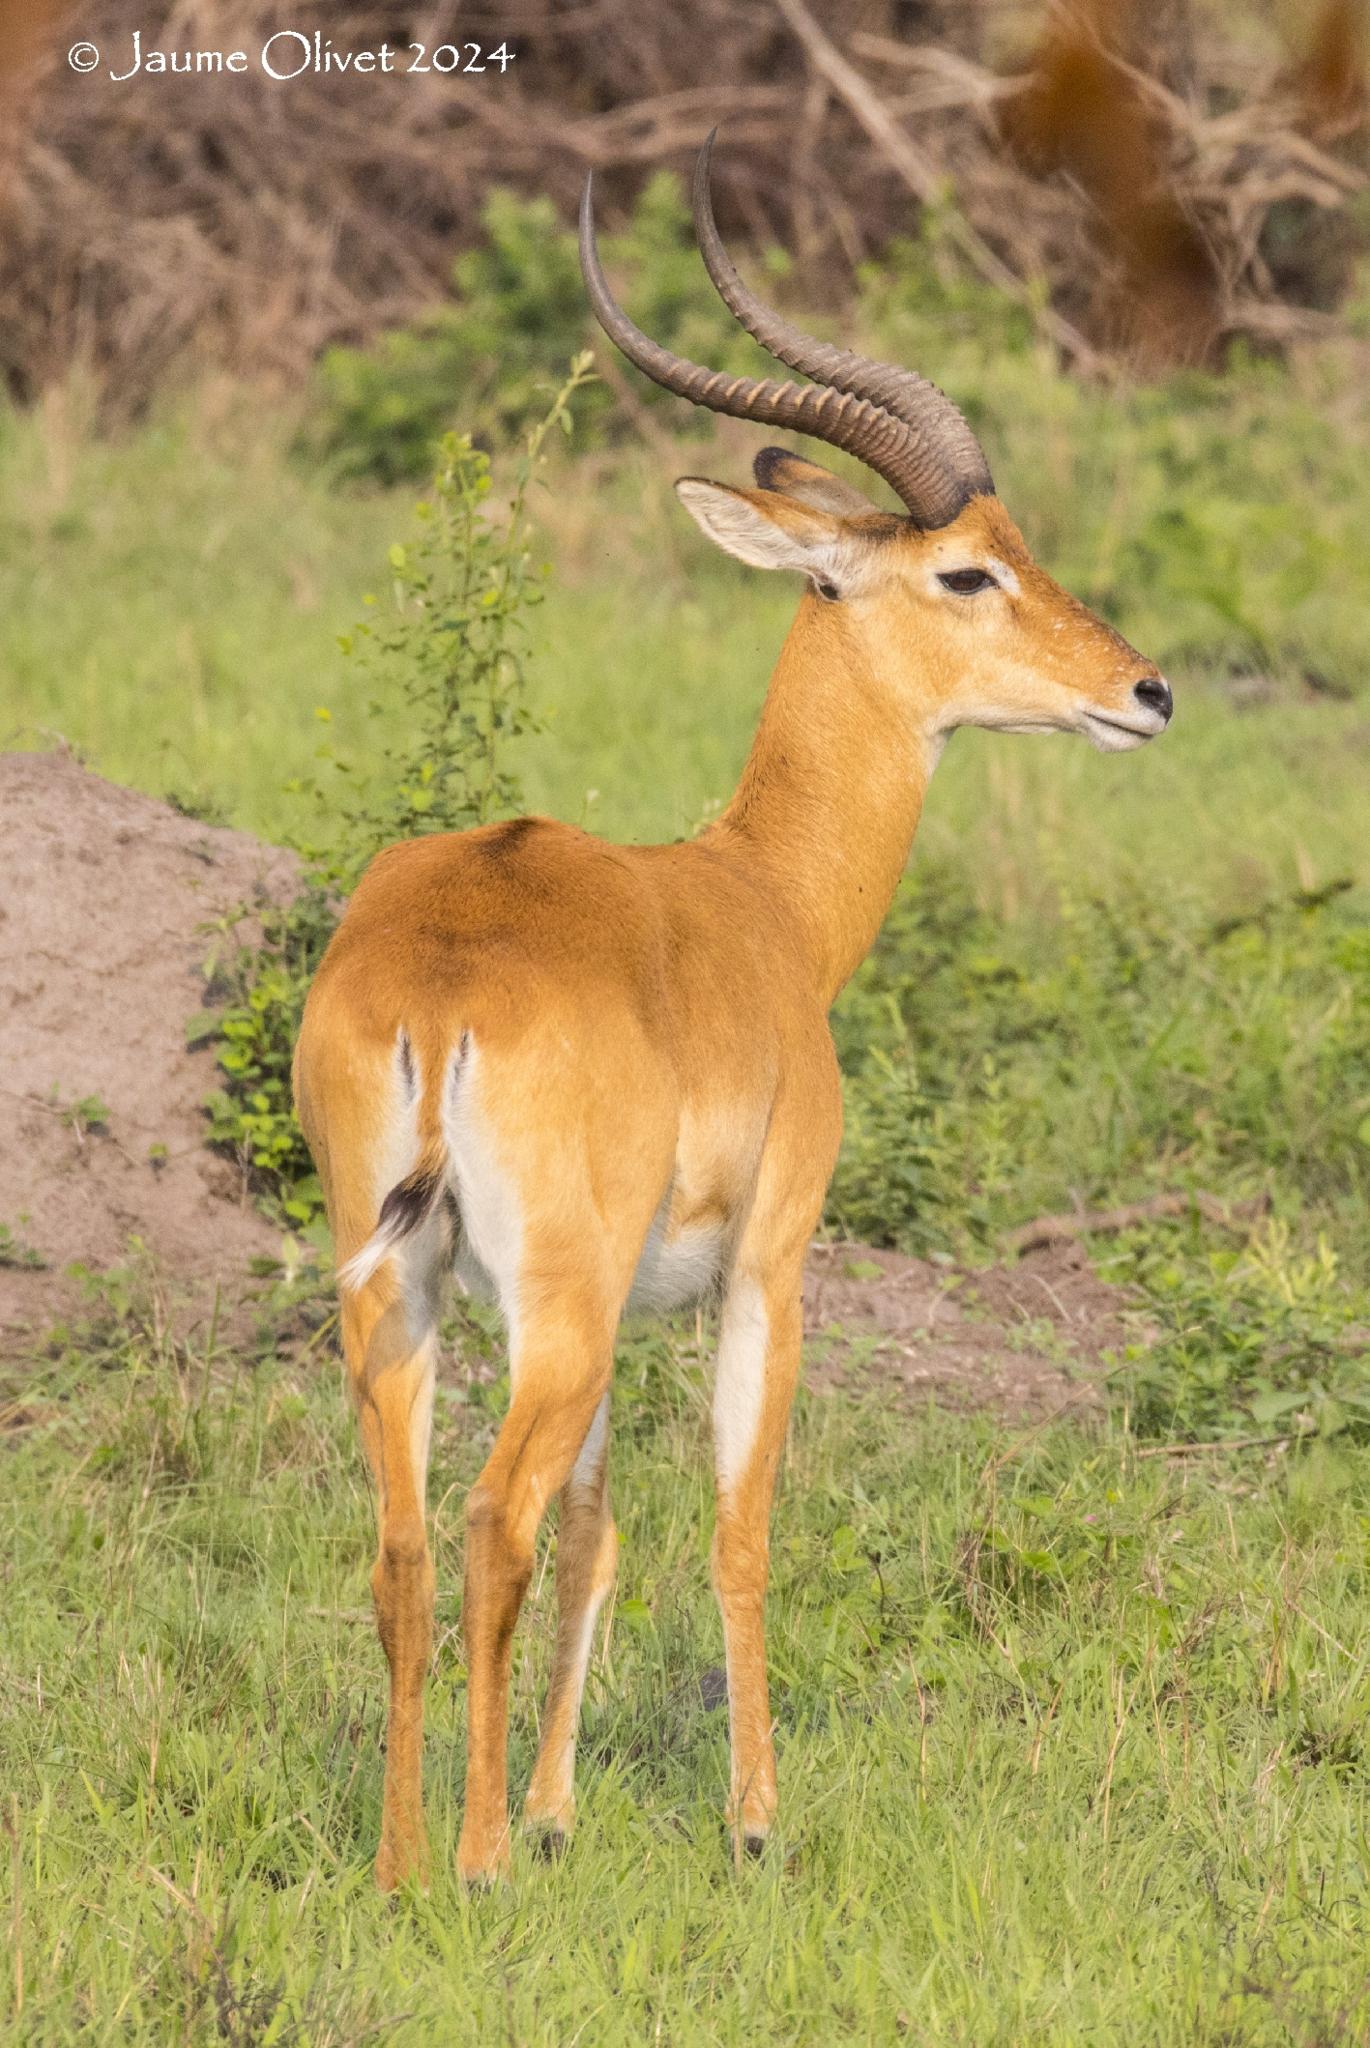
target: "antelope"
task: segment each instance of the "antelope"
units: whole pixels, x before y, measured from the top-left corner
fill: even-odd
[[[573,1826],[576,1731],[597,1616],[615,1576],[616,1540],[607,1480],[612,1352],[624,1309],[668,1310],[717,1292],[721,1301],[713,1411],[716,1510],[711,1569],[725,1640],[731,1757],[727,1818],[736,1851],[760,1849],[776,1818],[777,1795],[763,1629],[771,1503],[801,1356],[801,1273],[839,1147],[842,1097],[827,1012],[874,939],[905,865],[933,765],[956,727],[1083,734],[1104,750],[1137,748],[1169,723],[1172,694],[1156,668],[1038,567],[995,492],[984,453],[954,403],[920,376],[811,339],[751,295],[721,244],[710,203],[710,136],[694,175],[696,240],[714,286],[740,324],[806,383],[729,377],[675,356],[642,333],[613,300],[598,260],[589,179],[579,220],[581,265],[593,312],[618,351],[663,388],[710,410],[810,437],[857,457],[891,486],[904,508],[891,513],[800,453],[767,446],[754,459],[754,489],[686,476],[675,489],[706,536],[745,564],[796,573],[806,582],[736,794],[719,818],[684,844],[617,846],[540,815],[418,838],[383,850],[358,884],[312,984],[295,1057],[295,1101],[323,1184],[338,1260],[343,1346],[379,1514],[372,1592],[390,1678],[378,1882],[384,1890],[429,1875],[421,1789],[423,1690],[432,1645],[434,1582],[424,1508],[440,1305],[449,1270],[503,1311],[511,1367],[509,1408],[465,1506],[466,1788],[457,1869],[466,1883],[494,1880],[511,1866],[506,1757],[511,1644],[545,1510],[559,1498],[554,1662],[524,1822],[543,1846],[561,1844]]]

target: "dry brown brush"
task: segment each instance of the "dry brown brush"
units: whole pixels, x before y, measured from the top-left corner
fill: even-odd
[[[1293,48],[1251,7],[1192,14],[1182,0],[1078,0],[1034,12],[996,0],[533,0],[327,6],[320,0],[28,0],[0,36],[0,368],[15,394],[28,398],[77,361],[96,369],[113,413],[136,411],[167,374],[203,361],[293,379],[331,342],[363,340],[412,314],[446,287],[453,254],[476,233],[483,196],[494,183],[550,193],[568,216],[587,167],[602,173],[609,216],[656,164],[685,166],[709,126],[723,123],[721,215],[734,238],[792,249],[806,301],[841,299],[850,268],[951,196],[946,232],[971,271],[1023,296],[1054,347],[1086,368],[1117,354],[1151,363],[1212,359],[1234,332],[1276,345],[1319,328],[1349,289],[1367,164],[1364,0],[1324,0]],[[252,66],[244,76],[73,76],[65,52],[78,34],[124,65],[135,25],[149,47],[256,51],[275,27],[317,28],[338,47],[507,41],[517,58],[504,75],[304,76],[282,85]]]

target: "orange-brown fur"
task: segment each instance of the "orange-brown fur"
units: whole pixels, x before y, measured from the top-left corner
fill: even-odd
[[[570,1828],[574,1729],[594,1607],[612,1580],[615,1548],[597,1414],[609,1388],[614,1334],[645,1244],[666,1268],[682,1244],[710,1245],[725,1295],[719,1502],[712,1563],[726,1641],[733,1759],[730,1813],[737,1841],[764,1837],[777,1807],[762,1621],[771,1500],[800,1358],[800,1272],[840,1142],[840,1091],[826,1011],[873,940],[904,865],[941,739],[959,722],[1078,728],[1084,710],[1136,722],[1133,684],[1157,672],[1037,568],[999,502],[979,497],[939,533],[879,514],[816,467],[792,458],[763,472],[784,489],[681,488],[701,524],[736,553],[842,579],[840,602],[806,594],[772,680],[751,756],[729,811],[690,844],[618,848],[544,818],[421,839],[384,852],[360,883],[312,988],[296,1059],[297,1103],[325,1188],[340,1263],[368,1255],[387,1187],[420,1164],[454,1190],[456,1208],[503,1219],[512,1273],[501,1282],[512,1329],[511,1407],[468,1503],[465,1614],[469,1685],[467,1793],[458,1864],[468,1880],[505,1870],[509,1857],[505,1759],[510,1644],[545,1507],[560,1492],[557,1656],[527,1818],[560,1834]],[[377,1616],[392,1675],[380,1883],[426,1873],[420,1775],[423,1676],[431,1652],[433,1580],[423,1521],[424,1416],[434,1342],[436,1274],[451,1255],[443,1209],[343,1292],[343,1339],[378,1501]],[[1017,590],[950,600],[928,581],[938,567],[994,561]]]

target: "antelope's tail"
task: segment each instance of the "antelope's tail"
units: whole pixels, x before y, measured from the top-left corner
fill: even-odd
[[[469,1046],[469,1034],[463,1032],[454,1052],[449,1041],[418,1063],[417,1099],[418,1155],[413,1168],[385,1194],[375,1230],[360,1248],[337,1271],[339,1287],[354,1292],[367,1284],[385,1259],[428,1221],[454,1177],[442,1120],[443,1091],[455,1085]],[[401,1073],[411,1090],[415,1085],[414,1045],[408,1033],[401,1031],[396,1054]]]

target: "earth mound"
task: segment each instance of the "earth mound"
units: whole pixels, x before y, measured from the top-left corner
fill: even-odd
[[[108,783],[63,753],[0,755],[0,1084],[7,1110],[7,1141],[0,1151],[0,1351],[12,1349],[68,1310],[79,1293],[67,1270],[75,1263],[99,1272],[121,1261],[138,1238],[166,1273],[207,1295],[241,1285],[252,1256],[279,1250],[279,1235],[256,1210],[239,1171],[204,1147],[203,1100],[215,1084],[212,1051],[186,1049],[186,1023],[205,1000],[204,966],[216,946],[211,925],[241,905],[289,890],[293,861],[243,834],[204,824],[152,798]]]

